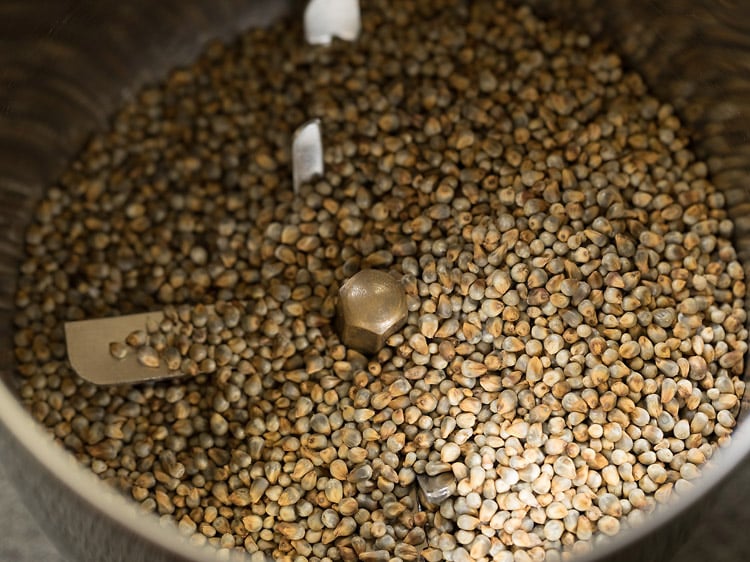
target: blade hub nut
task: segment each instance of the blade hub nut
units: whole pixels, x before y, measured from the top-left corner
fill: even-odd
[[[386,272],[375,270],[362,270],[346,281],[339,291],[337,326],[342,341],[345,345],[365,354],[376,354],[385,344],[386,340],[403,326],[407,319],[408,311],[405,290],[399,281]]]

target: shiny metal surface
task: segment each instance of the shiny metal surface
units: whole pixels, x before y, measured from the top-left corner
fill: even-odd
[[[0,371],[4,384],[0,384],[0,444],[3,464],[42,526],[73,561],[166,561],[214,559],[212,552],[193,548],[173,530],[161,528],[155,518],[138,515],[132,505],[78,466],[37,427],[15,399],[12,381],[12,316],[15,273],[23,242],[22,234],[37,196],[81,145],[90,130],[104,127],[107,116],[120,100],[173,65],[188,61],[210,37],[229,37],[244,26],[264,24],[289,6],[289,2],[224,0],[103,1],[7,0],[0,2],[0,224],[4,233],[0,248]],[[538,1],[540,11],[555,7],[558,15],[611,40],[663,98],[672,99],[679,112],[696,130],[696,149],[708,158],[715,184],[726,193],[736,225],[736,243],[744,262],[750,261],[750,111],[750,4],[736,0],[713,2],[706,0],[562,0],[554,3]],[[696,524],[716,485],[732,486],[731,470],[743,462],[750,451],[750,426],[745,419],[738,426],[731,446],[716,457],[692,493],[648,519],[648,523],[600,544],[586,560],[668,560]]]
[[[437,506],[454,494],[456,489],[456,479],[452,473],[443,473],[435,476],[420,475],[417,480],[426,504]]]
[[[293,188],[296,195],[299,191],[300,185],[311,180],[324,172],[323,145],[320,122],[317,118],[300,126],[294,133],[292,144],[292,156]]]
[[[144,330],[150,320],[159,324],[163,319],[163,313],[157,311],[153,312],[71,322],[65,323],[65,335],[68,358],[72,367],[79,376],[95,384],[101,385],[132,384],[165,379],[182,375],[178,372],[170,372],[163,362],[157,367],[147,367],[140,364],[137,359],[135,353],[130,352],[123,359],[116,359],[109,353],[109,343],[114,342],[123,342],[130,333],[136,330]]]
[[[330,44],[335,37],[347,41],[353,41],[358,37],[361,30],[361,18],[359,0],[310,0],[307,5],[304,14],[304,23],[306,40],[312,44]]]
[[[385,271],[375,270],[363,270],[356,273],[342,285],[339,291],[337,326],[342,341],[349,347],[366,354],[376,354],[385,344],[386,340],[405,324],[408,313],[405,290],[398,280]]]

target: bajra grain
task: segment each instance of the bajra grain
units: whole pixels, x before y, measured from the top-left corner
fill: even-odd
[[[356,45],[307,46],[287,23],[245,33],[233,44],[212,43],[196,62],[145,89],[116,114],[109,132],[96,135],[43,198],[26,238],[28,254],[18,280],[16,349],[21,397],[35,417],[97,474],[209,544],[282,559],[403,560],[556,560],[583,549],[596,533],[610,535],[690,484],[717,446],[731,437],[745,386],[739,378],[747,346],[744,271],[732,246],[724,196],[713,187],[673,109],[650,95],[642,81],[601,44],[504,3],[412,0],[399,11],[383,0],[363,4],[363,32]],[[164,308],[165,318],[109,346],[114,358],[134,354],[144,365],[162,364],[186,377],[138,387],[96,388],[76,376],[64,360],[63,321]],[[401,276],[408,295],[409,320],[376,356],[364,357],[339,343],[333,319],[338,286],[365,266]],[[288,148],[295,127],[312,116],[321,119],[326,147],[326,173],[293,196]]]

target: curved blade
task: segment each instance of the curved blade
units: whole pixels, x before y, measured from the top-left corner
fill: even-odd
[[[322,174],[324,170],[322,136],[319,119],[314,119],[299,127],[294,134],[292,144],[292,165],[294,194],[298,194],[300,185]]]
[[[121,359],[116,359],[110,354],[109,347],[110,342],[123,342],[132,331],[145,329],[148,320],[160,322],[163,317],[161,311],[115,317],[68,322],[64,326],[68,358],[72,367],[78,375],[92,383],[100,385],[129,384],[182,376],[180,372],[171,372],[163,365],[159,367],[147,367],[139,363],[134,352]]]
[[[335,36],[346,41],[353,41],[357,39],[361,30],[361,18],[359,0],[310,0],[304,14],[304,23],[306,39],[309,44],[330,44]]]

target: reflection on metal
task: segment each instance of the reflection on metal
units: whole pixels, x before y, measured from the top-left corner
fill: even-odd
[[[323,174],[324,170],[322,136],[319,119],[314,119],[300,126],[294,133],[292,144],[292,162],[293,184],[294,193],[298,195],[300,185],[311,180],[315,177]]]
[[[170,373],[164,365],[155,368],[141,365],[136,358],[135,352],[131,350],[124,359],[116,359],[110,353],[109,348],[110,342],[123,342],[130,333],[136,330],[144,330],[148,321],[160,322],[163,317],[162,312],[153,312],[98,319],[69,322],[65,323],[65,333],[68,356],[71,365],[78,375],[90,382],[100,385],[131,384],[164,379],[181,375],[181,373]]]
[[[313,44],[330,44],[334,37],[347,41],[353,41],[357,39],[361,30],[361,18],[359,0],[311,0],[307,5],[304,15],[305,36],[308,43]]]
[[[408,312],[406,294],[402,284],[390,274],[384,271],[366,269],[355,274],[342,285],[339,292],[337,323],[341,340],[345,345],[365,354],[376,354],[385,344],[386,340],[406,323]]]
[[[422,475],[418,476],[418,482],[422,492],[423,496],[427,503],[435,506],[439,505],[455,493],[457,485],[455,477],[451,472],[443,473],[433,476]]]

